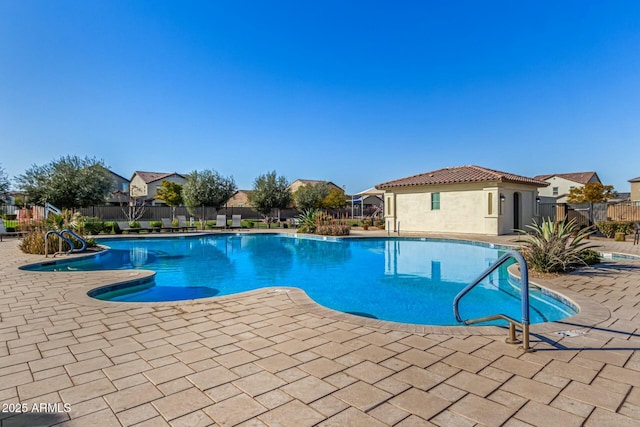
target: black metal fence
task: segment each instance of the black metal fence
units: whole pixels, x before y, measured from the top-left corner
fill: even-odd
[[[215,220],[217,215],[225,215],[230,218],[233,215],[241,215],[243,219],[254,219],[258,220],[263,219],[263,216],[253,209],[245,207],[230,207],[218,209],[211,207],[201,207],[195,208],[194,215],[190,214],[186,207],[175,207],[175,215],[185,215],[187,218],[192,217],[205,218],[205,220]],[[78,209],[83,216],[100,218],[105,221],[112,221],[127,220],[127,206],[95,206],[94,207],[82,208]],[[143,208],[140,220],[159,220],[162,218],[172,218],[173,214],[173,208],[166,206],[148,206]],[[285,209],[280,211],[280,219],[285,220],[294,217],[299,213],[294,209]]]
[[[175,215],[182,215],[186,217],[203,218],[207,220],[215,220],[217,215],[226,215],[229,219],[233,215],[239,214],[244,219],[263,220],[263,216],[250,207],[225,207],[218,209],[211,207],[196,207],[194,214],[190,214],[186,206],[175,207]],[[128,220],[129,206],[94,206],[76,209],[84,216],[98,218],[104,221],[119,221]],[[30,209],[23,209],[19,206],[7,205],[0,205],[0,215],[16,215],[19,221],[31,220],[44,218],[44,210],[41,206]],[[172,218],[174,213],[173,208],[166,206],[146,206],[135,208],[142,211],[138,219],[143,220],[158,221],[164,218]],[[358,209],[353,211],[355,218],[359,218],[362,214],[366,217],[380,215],[382,210],[374,206],[365,206],[364,213]],[[300,211],[294,208],[280,209],[280,220],[286,221],[299,215]],[[338,218],[346,218],[351,217],[352,212],[350,208],[334,209],[328,212]],[[276,217],[278,212],[274,211],[271,216]]]

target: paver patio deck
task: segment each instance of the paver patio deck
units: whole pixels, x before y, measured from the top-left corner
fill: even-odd
[[[603,425],[640,426],[640,316],[640,261],[609,262],[565,276],[531,281],[569,292],[597,316],[586,313],[556,324],[532,328],[533,353],[524,353],[503,341],[507,333],[496,327],[416,327],[377,321],[336,313],[316,305],[299,290],[271,289],[224,297],[174,303],[109,303],[88,298],[86,290],[99,285],[141,278],[149,273],[139,271],[42,273],[19,270],[18,266],[44,259],[19,252],[16,239],[3,239],[0,251],[0,426],[58,425],[63,426],[205,426],[209,425],[296,426],[534,425],[539,426]],[[640,247],[624,242],[598,241],[602,251],[640,254]],[[509,243],[513,236],[480,239],[497,243]]]

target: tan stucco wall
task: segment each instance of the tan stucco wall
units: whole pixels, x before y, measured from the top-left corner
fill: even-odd
[[[631,201],[637,202],[640,201],[640,182],[631,182],[630,185],[631,191],[630,189],[631,193],[630,197]]]
[[[143,179],[138,175],[134,175],[130,183],[130,192],[131,196],[136,197],[143,196],[147,194],[147,186]]]
[[[227,201],[226,205],[230,207],[251,207],[251,206],[248,199],[248,193],[243,191],[238,191]]]
[[[538,192],[541,197],[556,197],[558,203],[566,203],[566,197],[569,193],[572,187],[579,188],[584,186],[584,184],[562,178],[561,177],[553,176],[545,181],[550,183],[550,185],[546,187],[539,188]],[[558,187],[558,195],[553,195],[553,187]],[[588,182],[599,182],[595,175]]]
[[[390,230],[397,231],[399,223],[400,231],[419,232],[467,233],[488,235],[509,234],[513,233],[514,223],[514,194],[518,192],[520,199],[519,229],[530,223],[536,212],[536,188],[530,186],[499,183],[473,183],[471,184],[457,184],[389,189],[385,192],[385,221]],[[440,210],[431,210],[431,193],[440,193]],[[491,213],[489,209],[489,194],[491,194],[492,206]],[[500,195],[504,195],[504,202],[500,202]]]

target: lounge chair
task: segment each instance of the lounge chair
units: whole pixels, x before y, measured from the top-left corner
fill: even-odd
[[[232,229],[235,228],[241,228],[241,215],[234,215],[236,214],[232,215],[232,223],[230,227],[228,227]]]
[[[160,228],[154,227],[150,224],[150,221],[139,221],[140,225],[140,230],[143,231],[153,232],[157,230],[158,232]]]
[[[177,217],[178,221],[178,226],[183,229],[187,231],[196,229],[196,227],[189,224],[186,219],[186,216],[182,215],[178,215]]]
[[[169,230],[172,232],[181,228],[179,227],[174,227],[172,222],[171,219],[167,218],[161,218],[162,225],[161,230]]]
[[[24,234],[23,232],[16,231],[12,232],[8,232],[5,227],[2,219],[0,219],[0,241],[2,241],[3,236],[20,236]]]
[[[226,215],[217,215],[216,219],[216,223],[214,227],[215,228],[222,228],[226,229],[227,228],[227,224]]]
[[[116,221],[117,224],[119,229],[123,232],[125,231],[130,232],[134,232],[138,233],[140,230],[140,228],[136,227],[135,228],[130,226],[129,222],[125,221]]]

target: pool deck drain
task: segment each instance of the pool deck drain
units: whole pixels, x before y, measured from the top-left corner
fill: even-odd
[[[411,426],[416,425],[640,425],[640,316],[640,261],[626,260],[543,281],[542,285],[574,295],[585,315],[535,329],[532,337],[533,353],[523,353],[504,342],[505,335],[499,328],[415,327],[333,312],[316,305],[299,291],[260,290],[232,296],[176,303],[108,303],[84,296],[85,288],[140,278],[146,273],[125,271],[111,272],[42,273],[19,270],[18,266],[43,259],[20,253],[15,238],[0,242],[0,405],[1,425],[127,426],[274,425],[288,426],[323,425]],[[627,242],[597,241],[602,251],[640,255],[640,247]],[[509,244],[515,237],[480,238],[490,243]],[[475,240],[478,236],[456,236]]]

